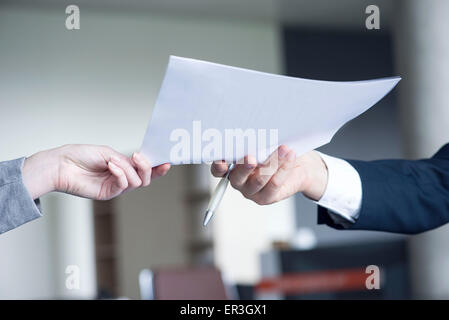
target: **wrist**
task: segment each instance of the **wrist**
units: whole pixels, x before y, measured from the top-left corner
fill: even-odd
[[[22,169],[22,179],[30,194],[33,200],[38,198],[50,192],[56,191],[59,178],[60,157],[60,153],[58,149],[53,149],[51,150],[41,151],[27,158]]]
[[[319,201],[323,195],[326,189],[328,180],[328,171],[327,167],[325,163],[317,151],[313,151],[306,154],[306,158],[304,162],[304,169],[306,173],[306,179],[303,190],[301,190],[304,195],[310,199],[315,201]]]

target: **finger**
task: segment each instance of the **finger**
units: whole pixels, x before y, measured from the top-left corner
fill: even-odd
[[[172,166],[168,163],[166,163],[159,166],[153,168],[152,173],[152,179],[154,179],[160,177],[165,176],[171,167]]]
[[[221,177],[226,174],[226,173],[228,169],[228,165],[225,161],[221,160],[222,161],[217,161],[212,164],[211,168],[211,172],[213,176],[217,177]]]
[[[133,161],[137,169],[138,174],[142,182],[141,186],[145,187],[149,185],[151,181],[152,169],[151,165],[147,158],[142,155],[142,154],[138,153],[134,153],[132,157],[132,161]]]
[[[251,197],[262,189],[268,182],[271,178],[274,173],[276,173],[280,166],[286,161],[286,157],[290,150],[287,146],[282,145],[274,152],[273,152],[265,162],[257,167],[247,180],[247,182],[242,186],[241,191],[246,197]]]
[[[124,171],[113,163],[112,162],[108,162],[108,168],[109,170],[116,179],[116,185],[119,189],[124,190],[128,187],[128,181],[124,172]]]
[[[113,163],[117,166],[121,169],[122,169],[125,174],[128,181],[128,188],[133,189],[134,189],[141,186],[142,185],[142,181],[133,166],[129,158],[126,157],[121,155],[112,155],[109,161]]]
[[[237,164],[231,172],[229,176],[229,179],[232,186],[238,190],[245,184],[248,178],[253,172],[257,166],[257,162],[255,158],[251,156],[246,156],[243,160],[242,164]]]
[[[296,154],[293,150],[288,153],[285,161],[278,170],[271,178],[264,188],[254,195],[259,201],[265,204],[269,204],[278,201],[283,200],[277,198],[279,195],[279,191],[282,186],[287,180],[291,174],[291,169],[295,168],[296,162]]]

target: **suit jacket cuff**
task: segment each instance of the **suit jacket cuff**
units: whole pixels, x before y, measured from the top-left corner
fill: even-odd
[[[374,165],[369,162],[354,160],[345,160],[355,168],[359,175],[361,180],[363,196],[358,217],[354,223],[339,224],[334,218],[331,211],[321,207],[318,208],[318,224],[325,224],[333,228],[338,229],[363,230],[381,230],[379,226],[382,226],[382,220],[387,220],[382,210],[377,210],[376,203],[380,200],[374,201],[369,201],[366,199],[382,199],[386,197],[382,192],[382,188],[378,185],[379,175],[378,175]],[[383,230],[381,231],[391,231],[389,230]]]

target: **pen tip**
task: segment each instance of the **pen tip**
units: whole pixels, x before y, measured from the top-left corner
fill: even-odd
[[[207,225],[209,222],[212,216],[212,214],[210,210],[206,211],[206,212],[203,222],[203,227],[207,226]]]

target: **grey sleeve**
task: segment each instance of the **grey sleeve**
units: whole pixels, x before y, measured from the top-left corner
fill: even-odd
[[[22,169],[25,159],[26,158],[22,158],[11,161],[0,162],[0,234],[4,233],[21,225],[42,216],[40,208],[39,200],[33,201],[29,193],[22,180]]]

